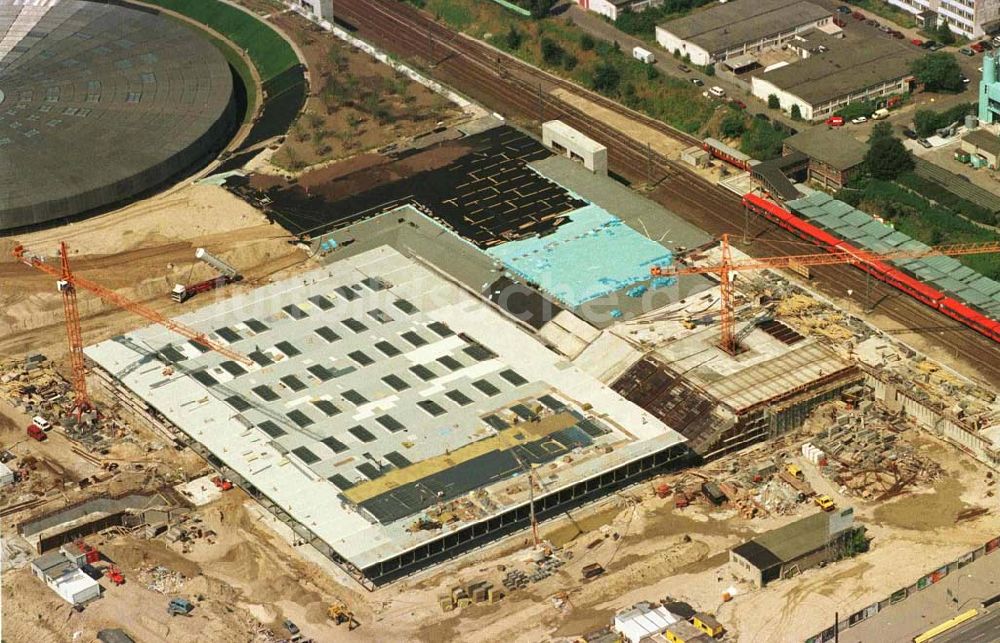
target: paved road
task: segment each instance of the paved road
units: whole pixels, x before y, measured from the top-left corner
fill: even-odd
[[[994,552],[950,574],[942,580],[899,603],[888,607],[873,617],[851,628],[840,632],[840,643],[881,643],[885,641],[908,641],[917,635],[970,609],[979,608],[981,601],[1000,593],[1000,552]],[[935,643],[993,643],[1000,640],[1000,605],[996,605],[988,615],[979,617],[945,637],[935,639]],[[926,563],[916,562],[900,571],[900,584],[913,581],[914,576],[927,571]],[[973,637],[986,634],[984,638],[973,639],[966,636],[970,630]]]
[[[934,643],[992,643],[1000,640],[1000,609],[995,609],[985,615],[980,616],[964,625],[936,639]]]

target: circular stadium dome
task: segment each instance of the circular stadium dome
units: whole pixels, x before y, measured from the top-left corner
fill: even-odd
[[[95,210],[124,201],[165,183],[221,149],[236,127],[239,116],[230,69],[223,55],[194,29],[150,11],[134,7],[79,0],[0,0],[0,231],[43,223]]]

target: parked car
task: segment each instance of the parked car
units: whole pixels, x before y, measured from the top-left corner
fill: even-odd
[[[51,423],[41,416],[34,416],[32,419],[32,423],[39,427],[44,431],[49,431],[52,427]]]
[[[833,511],[836,507],[835,503],[829,496],[825,495],[819,495],[814,498],[815,504],[824,511],[829,512]]]
[[[692,71],[691,70],[687,65],[683,64],[678,64],[678,69],[684,73],[689,73]]]
[[[924,138],[920,138],[916,140],[922,147],[930,149],[932,146],[928,140]]]
[[[925,49],[929,50],[936,45],[937,45],[936,41],[930,40],[923,42],[920,46]]]
[[[914,140],[918,138],[916,132],[908,128],[902,129],[902,134],[909,139],[914,139]]]
[[[699,78],[695,77],[690,79],[690,80],[695,86],[699,86],[699,87],[704,85],[704,81],[703,81]]]
[[[35,440],[40,442],[45,441],[48,437],[42,429],[34,424],[28,424],[26,431],[27,435]]]
[[[888,33],[895,39],[904,39],[905,35],[901,32],[897,30],[892,30]]]
[[[293,635],[298,634],[301,630],[290,620],[285,618],[283,625],[288,632]]]
[[[940,43],[933,41],[930,47],[928,47],[928,50],[933,52],[941,49],[944,48],[944,45]]]
[[[862,124],[867,122],[868,118],[864,116],[860,116],[851,120],[852,124]]]
[[[973,43],[969,48],[975,52],[977,53],[981,53],[985,50],[984,49],[981,44],[982,43]]]
[[[921,39],[915,38],[910,41],[911,43],[912,44],[916,46],[921,47],[923,46],[923,42]]]
[[[840,127],[845,124],[845,120],[842,116],[834,115],[825,120],[825,124],[832,127]]]
[[[967,85],[971,82],[970,78],[969,78],[963,74],[959,76],[962,83]]]
[[[713,96],[717,98],[723,98],[726,94],[725,90],[718,86],[713,86],[707,91]]]
[[[975,53],[972,49],[968,48],[962,48],[958,51],[963,55],[971,57],[975,55]]]
[[[853,10],[852,9],[852,8],[846,5],[841,5],[835,10],[839,13],[844,14],[851,14]]]
[[[854,11],[852,15],[855,20],[863,21],[866,20],[866,16],[862,13],[858,11]]]
[[[876,20],[872,19],[867,19],[864,23],[870,26],[879,26],[879,24]]]

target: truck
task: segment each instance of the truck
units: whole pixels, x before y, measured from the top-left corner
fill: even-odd
[[[188,284],[176,283],[171,291],[171,299],[178,303],[183,303],[197,294],[210,291],[242,280],[242,277],[235,268],[223,260],[210,253],[205,248],[197,248],[195,255],[197,259],[207,264],[218,272],[217,276],[200,282]]]
[[[26,432],[28,436],[40,442],[46,440],[47,436],[43,430],[36,425],[32,423],[27,426]]]
[[[885,108],[880,108],[873,113],[871,118],[874,120],[881,120],[889,116],[889,110]]]
[[[814,498],[815,504],[821,509],[826,512],[830,512],[836,509],[836,504],[829,496],[825,495],[819,495]]]
[[[633,57],[641,62],[648,64],[652,64],[656,62],[655,56],[650,50],[637,46],[633,48]]]

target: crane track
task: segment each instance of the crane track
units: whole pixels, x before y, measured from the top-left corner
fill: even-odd
[[[544,91],[544,87],[559,86],[687,144],[698,144],[697,139],[543,71],[477,41],[454,32],[409,5],[389,0],[340,0],[336,18],[356,28],[360,36],[403,58],[416,58],[432,65],[432,76],[498,111],[534,121],[557,118],[607,146],[610,167],[621,176],[656,186],[648,195],[686,220],[715,235],[744,228],[744,212],[738,196],[703,179],[619,131]],[[1000,355],[996,344],[983,336],[887,286],[871,282],[872,301],[879,301],[876,311],[902,327],[888,330],[905,337],[910,332],[943,347],[943,357],[960,358],[988,383],[1000,381]],[[800,254],[814,251],[814,247],[757,217],[748,219],[745,228],[751,242],[740,248],[755,256]],[[849,290],[863,294],[869,283],[862,272],[844,264],[813,268],[814,286],[824,294],[844,298]]]

